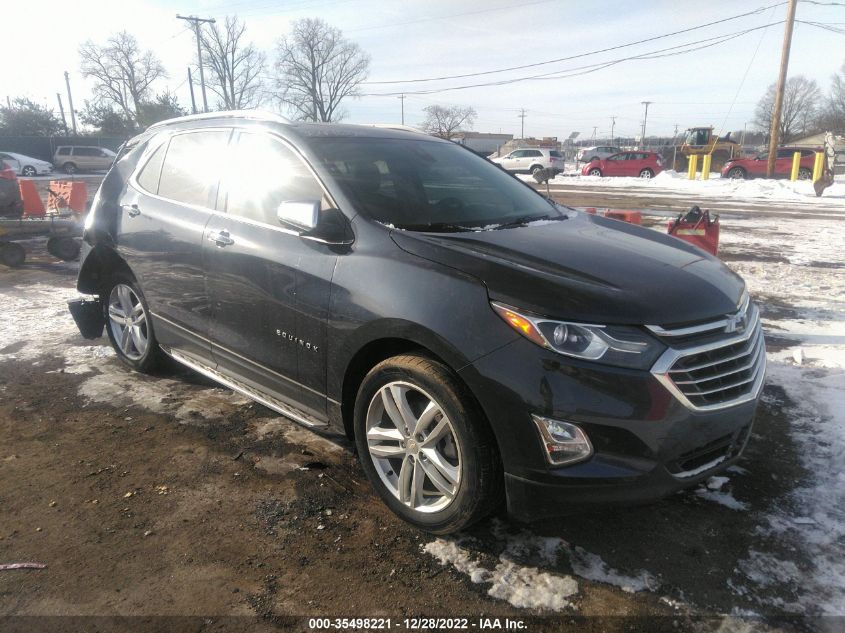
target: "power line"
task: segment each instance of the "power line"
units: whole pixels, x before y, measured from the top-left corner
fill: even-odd
[[[371,85],[379,85],[403,83],[416,83],[481,76],[529,68],[561,62],[625,48],[705,28],[726,22],[757,14],[774,7],[787,3],[783,1],[744,13],[732,16],[715,21],[684,29],[624,44],[546,61],[474,73],[416,79],[372,81],[363,83]]]
[[[646,59],[654,59],[674,55],[679,55],[718,45],[732,40],[752,32],[774,25],[783,23],[782,20],[728,34],[716,36],[640,54],[563,70],[557,70],[534,75],[474,84],[412,91],[381,93],[365,93],[360,96],[396,96],[400,94],[431,94],[480,87],[507,85],[529,80],[549,80],[566,78],[584,75],[627,61]]]

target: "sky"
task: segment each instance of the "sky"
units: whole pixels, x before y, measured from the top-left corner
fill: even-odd
[[[292,20],[319,16],[361,46],[371,57],[369,82],[382,82],[469,74],[545,62],[656,37],[771,6],[746,17],[616,50],[512,71],[465,78],[413,83],[371,83],[362,86],[363,97],[346,102],[347,123],[400,123],[402,102],[393,93],[404,92],[405,124],[418,125],[424,118],[423,108],[433,104],[471,106],[478,112],[473,130],[520,135],[520,109],[525,108],[524,136],[565,138],[577,131],[580,139],[609,137],[613,119],[615,136],[637,136],[643,119],[643,101],[650,101],[646,134],[671,135],[675,129],[710,124],[720,131],[751,129],[755,104],[777,76],[787,5],[779,0],[653,0],[646,2],[595,0],[393,0],[181,0],[77,0],[72,3],[44,0],[37,3],[6,2],[0,14],[3,61],[0,65],[0,98],[25,96],[57,110],[57,91],[67,105],[63,71],[68,71],[77,112],[91,96],[91,83],[80,74],[78,48],[85,39],[102,42],[111,34],[125,29],[158,55],[170,75],[154,87],[174,91],[183,106],[191,106],[186,73],[196,54],[193,33],[175,13],[221,19],[234,13],[246,22],[248,37],[273,60],[276,40],[289,31]],[[797,22],[788,72],[814,78],[826,92],[832,75],[845,61],[845,35]],[[824,23],[845,29],[845,2],[800,1],[796,19]],[[419,92],[542,75],[550,76],[512,83],[424,94]],[[652,58],[624,61],[594,70],[600,64],[647,53]],[[695,42],[714,45],[682,55]],[[738,36],[721,44],[717,38],[732,34]]]

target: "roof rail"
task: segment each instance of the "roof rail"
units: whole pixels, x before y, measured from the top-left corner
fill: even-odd
[[[383,124],[379,123],[372,123],[370,124],[360,124],[367,127],[371,127],[383,129],[391,129],[401,131],[411,132],[419,134],[426,134],[418,129],[407,125],[387,123]]]
[[[263,120],[290,125],[291,121],[285,117],[269,111],[263,110],[231,110],[229,111],[220,111],[194,114],[163,120],[152,125],[147,129],[153,129],[177,123],[224,118],[243,118]]]

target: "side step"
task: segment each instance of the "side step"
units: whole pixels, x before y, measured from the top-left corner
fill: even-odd
[[[219,383],[241,394],[250,398],[292,420],[305,426],[313,428],[325,428],[328,424],[298,410],[270,395],[260,391],[218,371],[195,358],[174,349],[163,349],[166,353],[178,362]]]

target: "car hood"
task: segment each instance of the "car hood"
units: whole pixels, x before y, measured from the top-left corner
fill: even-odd
[[[481,280],[487,287],[490,298],[520,309],[551,317],[592,323],[675,325],[707,320],[736,310],[744,289],[744,282],[716,258],[676,238],[648,229],[579,212],[571,212],[567,220],[533,223],[519,228],[453,233],[423,233],[393,230],[391,236],[400,248],[425,259],[460,270]]]

